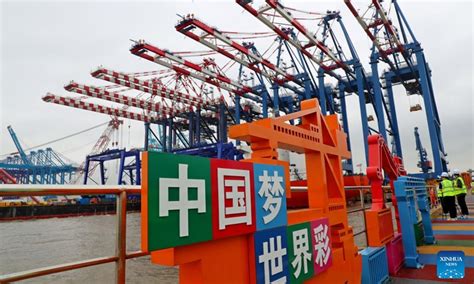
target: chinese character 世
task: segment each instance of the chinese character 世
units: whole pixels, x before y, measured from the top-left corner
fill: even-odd
[[[275,238],[271,237],[268,242],[263,242],[263,254],[259,256],[259,263],[264,263],[264,277],[265,283],[277,283],[279,284],[286,283],[286,276],[281,277],[274,281],[270,282],[270,277],[279,273],[283,272],[283,256],[285,256],[287,252],[286,248],[282,248],[281,240],[281,236],[276,236],[276,249],[275,246]]]

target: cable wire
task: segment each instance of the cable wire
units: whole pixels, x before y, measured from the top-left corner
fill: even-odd
[[[67,139],[78,135],[89,131],[100,127],[109,123],[109,121],[97,125],[86,129],[69,135],[56,139],[31,147],[24,149],[24,151],[28,151],[34,149],[51,144]]]

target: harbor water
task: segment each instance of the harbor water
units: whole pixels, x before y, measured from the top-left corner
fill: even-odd
[[[116,220],[115,215],[99,215],[97,216],[90,216],[66,218],[57,218],[21,221],[0,222],[0,275],[48,266],[94,258],[114,255],[115,245],[115,228]],[[152,265],[149,256],[127,260],[126,283],[178,283],[178,268]],[[24,281],[24,283],[115,283],[115,262],[98,266],[60,273]],[[140,250],[140,213],[128,213],[127,218],[127,248],[128,252]],[[353,227],[355,233],[364,228],[364,221],[361,212],[349,215],[349,222]],[[355,237],[356,243],[359,247],[365,246],[365,234]]]

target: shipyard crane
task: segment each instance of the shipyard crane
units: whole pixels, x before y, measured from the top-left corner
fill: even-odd
[[[95,155],[103,152],[107,149],[110,144],[112,140],[113,134],[118,130],[120,125],[124,122],[114,117],[108,123],[106,129],[102,133],[97,141],[92,148],[88,155]],[[86,161],[84,161],[79,167],[79,172],[75,179],[72,183],[76,184],[81,178],[83,175],[84,184],[86,184],[87,179],[91,179],[98,165],[99,164],[95,164],[91,167],[89,169],[87,173],[84,172]],[[111,146],[116,146],[113,142]]]
[[[47,95],[43,97],[43,101],[71,107],[84,110],[106,114],[117,117],[125,118],[139,121],[146,122],[157,121],[161,119],[167,119],[163,116],[151,116],[146,114],[142,114],[125,110],[119,109],[120,108],[109,107],[84,101],[78,98],[57,96],[51,93],[47,93]]]
[[[182,141],[185,146],[192,146],[201,144],[201,136],[204,135],[204,139],[208,139],[212,142],[217,142],[218,138],[224,136],[222,126],[218,133],[218,137],[215,137],[214,132],[209,125],[219,124],[219,121],[226,119],[225,117],[218,117],[211,115],[219,112],[221,102],[225,103],[224,99],[217,99],[211,98],[206,94],[201,86],[197,89],[194,87],[195,83],[188,80],[190,77],[179,73],[175,78],[176,86],[172,89],[159,83],[156,77],[151,80],[146,80],[140,79],[136,76],[100,67],[91,73],[93,77],[104,80],[141,91],[151,94],[153,96],[159,96],[172,102],[172,104],[181,104],[182,108],[175,111],[176,115],[169,116],[186,117],[189,123],[187,128],[188,132],[188,139]],[[161,125],[163,129],[162,133],[167,133],[166,128],[177,128],[169,121],[163,121]],[[181,87],[186,88],[184,93],[177,90],[179,81]],[[204,62],[204,67],[208,67],[213,62]],[[170,150],[171,146],[163,148]],[[174,129],[174,131],[182,131],[179,129]],[[208,112],[203,114],[201,110]],[[145,126],[149,128],[149,124]]]
[[[185,17],[175,26],[176,30],[194,40],[222,55],[234,62],[240,64],[239,73],[239,81],[243,81],[244,73],[242,67],[243,65],[254,73],[259,82],[259,87],[253,88],[261,93],[261,101],[263,117],[268,117],[267,107],[273,107],[273,116],[279,116],[280,110],[285,113],[292,112],[295,107],[295,104],[299,105],[291,95],[283,97],[279,96],[279,89],[282,87],[296,94],[300,100],[311,98],[313,93],[317,92],[317,88],[308,75],[307,68],[304,64],[301,66],[302,72],[299,72],[298,61],[293,57],[290,58],[290,66],[296,69],[297,73],[291,74],[286,71],[290,68],[285,66],[282,58],[283,48],[283,43],[281,39],[275,38],[278,36],[270,33],[275,39],[270,47],[269,46],[263,54],[259,53],[254,42],[245,41],[241,44],[235,41],[230,35],[239,35],[239,32],[222,32],[208,25],[194,17],[189,15]],[[260,37],[268,37],[269,33],[251,33],[250,39],[257,39]],[[273,99],[269,97],[269,93],[265,87],[265,82],[264,77],[269,83],[273,91]],[[271,62],[270,58],[264,58],[265,53],[276,54],[275,64]],[[235,105],[240,105],[240,96],[235,96]],[[278,43],[275,49],[271,49],[276,40]],[[236,122],[239,123],[240,119],[237,112],[236,118]],[[292,56],[290,52],[287,53]]]
[[[250,93],[258,97],[261,95],[256,89],[234,80],[224,75],[213,71],[200,65],[185,59],[178,55],[177,55],[170,51],[159,48],[148,43],[143,40],[139,40],[134,44],[130,50],[131,53],[135,55],[173,70],[180,74],[189,76],[228,91],[231,96],[236,95],[242,95]]]
[[[341,68],[347,68],[347,65],[337,58],[334,53],[325,46],[319,39],[315,38],[315,35],[306,29],[298,20],[293,17],[289,11],[285,9],[279,1],[271,0],[266,1],[267,5],[259,9],[255,9],[251,4],[252,1],[246,0],[236,0],[236,2],[282,38],[288,42],[301,52],[314,63],[320,66],[329,74],[339,80],[342,80],[340,76],[333,72],[334,69]],[[298,35],[294,33],[290,34],[285,28],[277,25],[277,18],[286,20],[290,26],[294,27],[300,32]],[[304,44],[301,38],[303,36],[308,43]]]
[[[28,155],[24,150],[15,132],[11,126],[8,126],[7,128],[14,143],[18,151],[0,161],[0,169],[6,171],[9,175],[14,177],[17,183],[31,184],[63,184],[68,182],[71,178],[72,174],[76,171],[76,167],[70,163],[66,163],[63,156],[49,147],[48,148],[32,151]]]
[[[293,46],[303,55],[318,66],[318,80],[319,90],[317,97],[320,101],[321,108],[324,113],[340,113],[344,130],[349,134],[345,93],[354,93],[358,94],[366,158],[368,162],[368,148],[367,137],[372,133],[378,133],[386,138],[387,132],[391,135],[397,134],[392,130],[393,118],[385,104],[382,94],[373,86],[381,86],[378,76],[369,75],[364,69],[338,11],[329,11],[322,13],[310,12],[319,15],[317,24],[310,24],[320,28],[315,32],[310,31],[295,15],[296,12],[305,13],[311,13],[284,6],[279,0],[267,0],[266,5],[259,9],[253,7],[251,1],[241,0],[235,0],[239,5]],[[377,118],[377,130],[369,126],[366,104],[372,105]],[[338,95],[334,95],[332,91],[324,87],[326,74],[337,80]],[[354,172],[351,159],[345,162],[345,170],[350,173]],[[345,44],[351,54],[345,54],[341,46]],[[385,112],[390,128],[385,127]],[[338,39],[337,34],[342,34],[343,40]],[[336,23],[340,31],[336,33]],[[348,136],[348,144],[350,149],[350,140]],[[335,98],[339,99],[339,103],[335,102]]]
[[[165,116],[171,116],[186,112],[186,110],[177,108],[171,108],[159,103],[160,102],[154,102],[150,100],[139,99],[131,97],[115,92],[110,92],[102,88],[80,84],[73,81],[64,87],[66,90],[72,92],[108,101],[142,109],[147,111],[154,112],[158,115]]]
[[[23,163],[23,164],[27,165],[31,165],[32,163],[23,149],[16,134],[11,126],[10,125],[6,127],[13,141],[18,152],[17,152],[20,156]]]
[[[372,76],[379,76],[378,67],[379,62],[387,63],[389,70],[381,74],[386,92],[390,111],[394,124],[392,130],[395,134],[394,144],[397,156],[402,157],[401,142],[399,138],[393,89],[393,85],[401,85],[405,88],[407,95],[421,95],[423,99],[433,156],[435,174],[438,175],[447,170],[447,163],[441,131],[441,125],[434,95],[434,90],[431,78],[431,72],[420,43],[416,38],[405,16],[396,0],[386,1],[371,0],[367,9],[361,12],[358,11],[350,0],[343,0],[373,44],[371,59]],[[421,106],[417,105],[411,108],[410,111],[421,111]],[[381,88],[376,91],[382,93]],[[394,20],[390,17],[394,14]]]
[[[209,100],[187,94],[161,86],[153,82],[138,79],[137,77],[125,74],[121,72],[111,70],[101,67],[100,67],[90,73],[93,77],[124,86],[131,88],[157,96],[171,100],[178,103],[182,103],[188,105],[189,107],[204,108],[218,104],[218,100]],[[186,110],[176,110],[177,113],[186,112]]]
[[[67,97],[58,96],[48,93],[43,99],[44,101],[72,107],[110,115],[116,117],[126,118],[144,122],[146,126],[150,123],[163,123],[164,125],[168,125],[168,129],[164,131],[162,139],[155,137],[161,145],[165,151],[172,148],[173,143],[176,138],[186,147],[190,146],[189,142],[181,131],[173,126],[178,126],[184,129],[190,126],[189,120],[185,118],[180,118],[174,119],[175,116],[161,114],[161,115],[150,113],[138,113],[128,110],[105,106],[85,101],[81,98]],[[141,100],[134,98],[128,99],[122,96],[104,91],[105,88],[97,88],[88,86],[84,86],[73,82],[65,87],[68,89],[73,90],[80,93],[95,92],[93,96],[94,98],[96,93],[100,98],[107,98],[112,101],[125,103],[125,102],[138,107],[141,109],[146,109],[147,104]],[[145,148],[147,148],[148,136],[148,130],[146,133]],[[214,136],[208,126],[205,130],[210,133],[210,137]],[[221,129],[219,133],[223,133],[225,130]]]
[[[0,168],[0,183],[5,184],[16,184],[16,179],[5,170]]]
[[[418,127],[415,127],[414,130],[415,141],[416,145],[416,149],[418,153],[419,160],[417,164],[417,167],[421,169],[423,176],[426,179],[434,177],[429,175],[432,169],[432,163],[428,158],[428,154],[426,150],[423,146],[421,140],[418,130]]]

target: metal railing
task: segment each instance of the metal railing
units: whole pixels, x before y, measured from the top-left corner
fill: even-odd
[[[45,267],[2,275],[0,275],[0,284],[33,278],[98,265],[115,262],[116,264],[116,283],[125,283],[126,267],[126,260],[149,255],[143,251],[126,252],[126,218],[127,194],[141,194],[140,186],[82,186],[60,185],[22,185],[14,184],[4,185],[0,184],[0,196],[31,196],[60,195],[102,195],[107,194],[116,195],[116,244],[115,255],[90,259],[63,264]],[[358,190],[360,195],[361,203],[361,208],[348,211],[348,215],[367,210],[369,208],[365,206],[365,194],[370,191],[370,186],[347,186],[344,190]],[[354,233],[354,237],[364,233],[367,245],[367,239],[365,214],[363,214],[364,222],[364,230]],[[293,186],[291,190],[307,190],[307,186]],[[384,192],[390,191],[390,186],[383,186]]]
[[[363,212],[362,217],[364,221],[364,229],[357,232],[353,232],[353,236],[355,237],[359,235],[364,234],[365,238],[365,243],[367,247],[368,243],[367,228],[365,213],[366,209],[368,209],[369,208],[364,205],[366,205],[365,201],[365,197],[368,192],[370,192],[370,186],[346,186],[343,188],[347,191],[348,190],[358,190],[360,198],[361,208],[357,209],[349,210],[347,212],[348,215],[357,213],[362,211]],[[384,193],[386,192],[387,189],[390,189],[390,187],[383,187]],[[383,195],[385,198],[385,194]]]
[[[349,210],[347,212],[348,215],[363,211],[364,213],[367,208],[370,208],[365,206],[366,205],[365,200],[366,193],[370,192],[371,187],[369,186],[346,186],[343,188],[347,191],[352,190],[358,190],[361,202],[361,208],[357,209]],[[360,231],[352,233],[354,237],[363,234],[365,235],[365,239],[366,247],[368,242],[367,238],[366,229],[366,225],[365,214],[361,214],[363,215],[364,223],[364,229]],[[304,191],[308,189],[308,187],[306,186],[291,186],[291,190],[294,191],[294,190],[299,191]],[[384,186],[382,187],[385,193],[391,191],[390,186]],[[384,197],[385,199],[385,195],[384,193]]]
[[[93,266],[115,262],[116,283],[125,283],[126,275],[126,260],[144,256],[149,254],[141,251],[136,251],[127,253],[126,248],[126,222],[127,194],[141,194],[140,186],[85,186],[63,185],[16,185],[10,184],[8,185],[0,185],[0,196],[21,196],[70,195],[101,195],[108,194],[116,196],[116,242],[115,255],[79,261],[18,272],[4,275],[0,275],[0,283],[6,283],[28,279]]]

